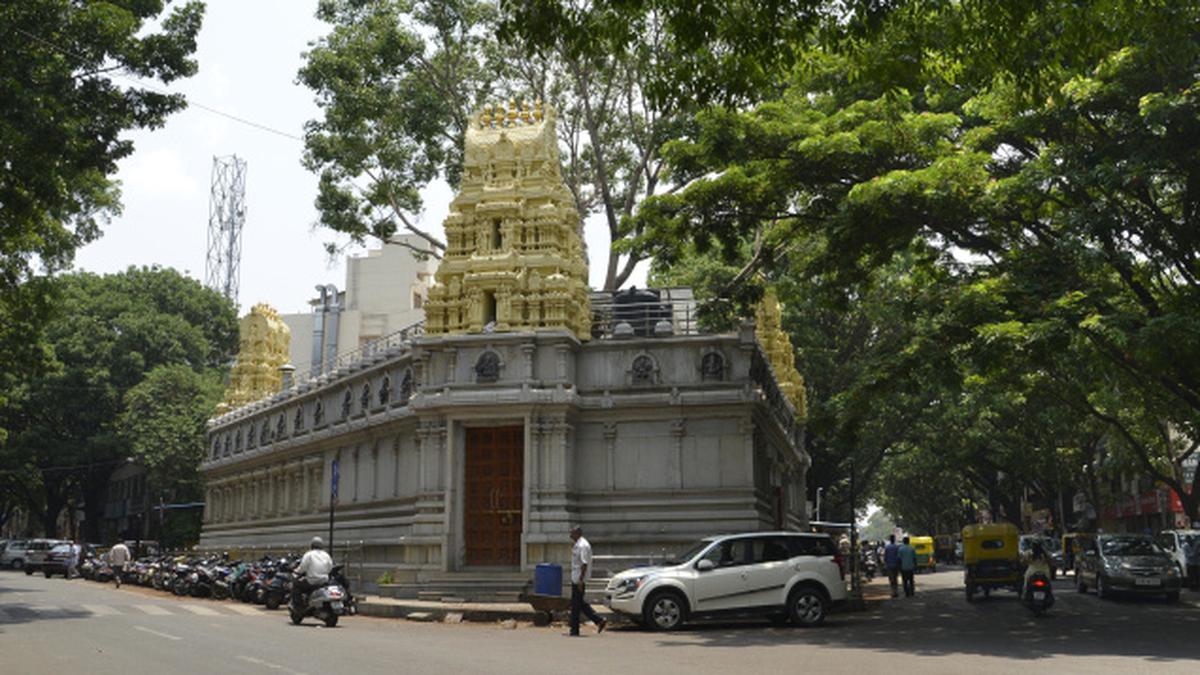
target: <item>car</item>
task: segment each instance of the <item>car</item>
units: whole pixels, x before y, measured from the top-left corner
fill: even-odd
[[[1196,569],[1189,570],[1189,562],[1187,558],[1188,549],[1200,546],[1200,530],[1168,530],[1159,533],[1157,540],[1158,544],[1172,557],[1185,579],[1192,579],[1194,585],[1196,580],[1191,578],[1196,574]]]
[[[63,540],[51,539],[35,539],[29,541],[23,566],[26,575],[31,575],[42,570],[48,552],[56,546],[60,544],[69,543]]]
[[[26,540],[9,540],[0,551],[0,567],[15,569],[20,569],[23,565],[26,556],[26,552],[28,544]]]
[[[750,615],[766,616],[774,622],[810,626],[821,625],[832,607],[845,601],[847,596],[844,574],[835,544],[829,535],[788,532],[756,532],[709,537],[700,541],[675,558],[660,565],[630,569],[615,575],[606,586],[603,602],[612,610],[654,630],[675,630],[692,619]]]
[[[1118,592],[1142,594],[1164,595],[1168,601],[1178,601],[1182,584],[1182,575],[1170,555],[1159,546],[1151,536],[1135,534],[1101,534],[1090,542],[1076,561],[1076,588],[1081,594],[1094,587],[1099,598],[1106,599]]]
[[[61,543],[56,545],[46,553],[40,565],[40,569],[46,578],[50,578],[54,574],[60,574],[67,578],[68,574],[68,561],[71,555],[72,544],[68,543]]]

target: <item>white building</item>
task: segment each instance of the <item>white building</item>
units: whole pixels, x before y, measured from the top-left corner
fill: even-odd
[[[280,315],[291,331],[290,358],[300,376],[342,354],[418,322],[424,318],[423,305],[437,265],[437,259],[420,260],[411,248],[400,243],[393,243],[347,259],[345,284],[342,291],[331,285],[316,288],[319,295],[311,301],[312,312]],[[397,235],[392,241],[422,248],[425,242],[415,235]],[[313,350],[319,344],[320,352]]]

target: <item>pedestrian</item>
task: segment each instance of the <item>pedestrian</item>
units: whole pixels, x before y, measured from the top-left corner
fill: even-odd
[[[896,539],[894,534],[888,536],[888,544],[885,546],[883,556],[892,596],[894,598],[898,597],[898,576],[900,567],[899,552],[899,547],[896,543]]]
[[[1190,587],[1194,590],[1200,590],[1200,540],[1193,539],[1191,543],[1190,553],[1186,559],[1187,567],[1186,574]]]
[[[128,547],[122,542],[118,542],[109,552],[109,563],[117,589],[120,588],[124,569],[130,558],[130,553]]]
[[[606,620],[598,615],[585,599],[586,583],[590,576],[592,556],[592,550],[589,542],[584,538],[581,526],[574,526],[570,532],[570,536],[574,543],[572,551],[571,576],[572,587],[571,596],[570,625],[570,636],[580,636],[580,613],[584,614],[596,625],[598,633],[603,632],[607,624]]]
[[[915,591],[915,584],[914,577],[916,566],[916,553],[914,548],[910,544],[910,537],[904,536],[902,545],[899,548],[900,571],[903,582],[903,588],[905,597],[910,597],[914,595]]]
[[[78,575],[77,568],[81,551],[81,545],[72,540],[70,544],[66,564],[66,570],[65,577],[69,580]]]

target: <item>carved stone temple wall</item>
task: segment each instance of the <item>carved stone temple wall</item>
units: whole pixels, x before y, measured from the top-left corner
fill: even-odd
[[[756,309],[756,332],[770,363],[780,390],[795,408],[797,418],[802,419],[806,418],[806,396],[803,378],[795,366],[794,349],[789,337],[782,327],[782,309],[775,290],[768,288]]]
[[[445,221],[447,250],[436,274],[438,285],[431,289],[425,308],[427,335],[521,331],[565,327],[581,340],[590,339],[590,316],[587,285],[587,265],[575,203],[561,176],[553,108],[517,109],[510,103],[510,109],[486,107],[476,115],[466,134],[462,184]]]

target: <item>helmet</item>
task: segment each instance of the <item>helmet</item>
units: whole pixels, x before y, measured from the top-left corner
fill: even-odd
[[[310,548],[315,549],[321,549],[324,547],[324,543],[321,537],[315,535],[311,540],[310,544]]]

